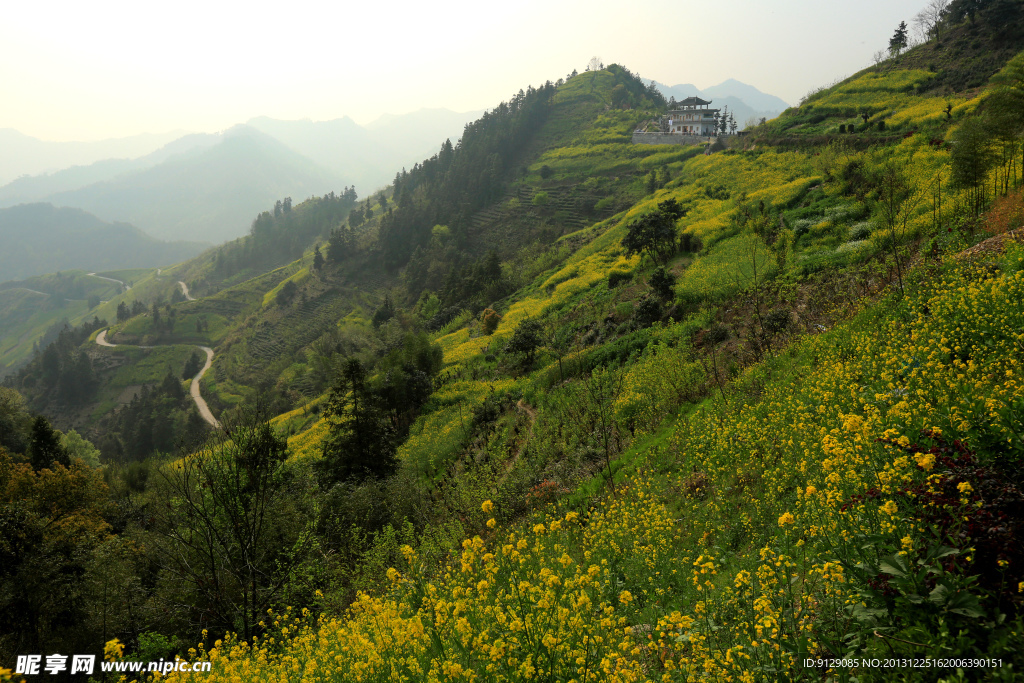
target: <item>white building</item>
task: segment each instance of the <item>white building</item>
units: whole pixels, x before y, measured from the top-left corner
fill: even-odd
[[[677,103],[677,108],[670,111],[662,119],[662,132],[694,135],[711,136],[717,134],[715,117],[719,110],[708,108],[712,101],[705,101],[697,97],[689,97]]]

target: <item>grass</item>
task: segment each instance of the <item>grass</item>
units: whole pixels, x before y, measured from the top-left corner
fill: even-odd
[[[98,272],[97,275],[122,281],[129,285],[136,283],[151,276],[155,276],[158,269],[154,268],[138,268],[136,269],[127,269]]]
[[[50,329],[66,320],[71,325],[75,325],[88,318],[91,319],[91,311],[85,301],[66,301],[58,304],[41,295],[21,289],[0,290],[0,318],[3,322],[2,332],[3,346],[0,350],[0,375],[13,370],[31,359],[34,352],[35,343]]]

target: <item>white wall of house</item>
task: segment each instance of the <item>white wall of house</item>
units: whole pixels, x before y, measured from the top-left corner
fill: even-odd
[[[686,109],[673,111],[669,115],[669,133],[707,135],[715,135],[713,115],[720,110],[714,109]]]

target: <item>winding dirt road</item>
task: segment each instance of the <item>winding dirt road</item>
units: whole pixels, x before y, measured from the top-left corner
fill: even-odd
[[[190,295],[188,287],[184,281],[178,281],[183,294],[188,301],[193,301],[196,299]]]
[[[212,348],[199,345],[198,347],[206,353],[206,362],[193,379],[190,388],[190,393],[203,419],[215,429],[221,429],[221,425],[211,412],[206,402],[202,397],[200,391],[200,380],[212,365],[214,352]],[[107,341],[106,337],[108,330],[104,329],[96,336],[96,345],[113,348],[119,345]],[[137,348],[151,349],[155,346],[131,345]]]
[[[124,282],[116,279],[98,275],[94,272],[91,272],[86,275],[95,277],[120,284],[125,287],[126,291],[131,289],[132,287]]]

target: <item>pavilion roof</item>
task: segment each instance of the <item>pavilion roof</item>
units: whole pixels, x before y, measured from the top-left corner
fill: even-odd
[[[712,101],[706,101],[698,97],[692,96],[681,101],[677,101],[677,106],[687,107],[704,106],[710,105]]]

